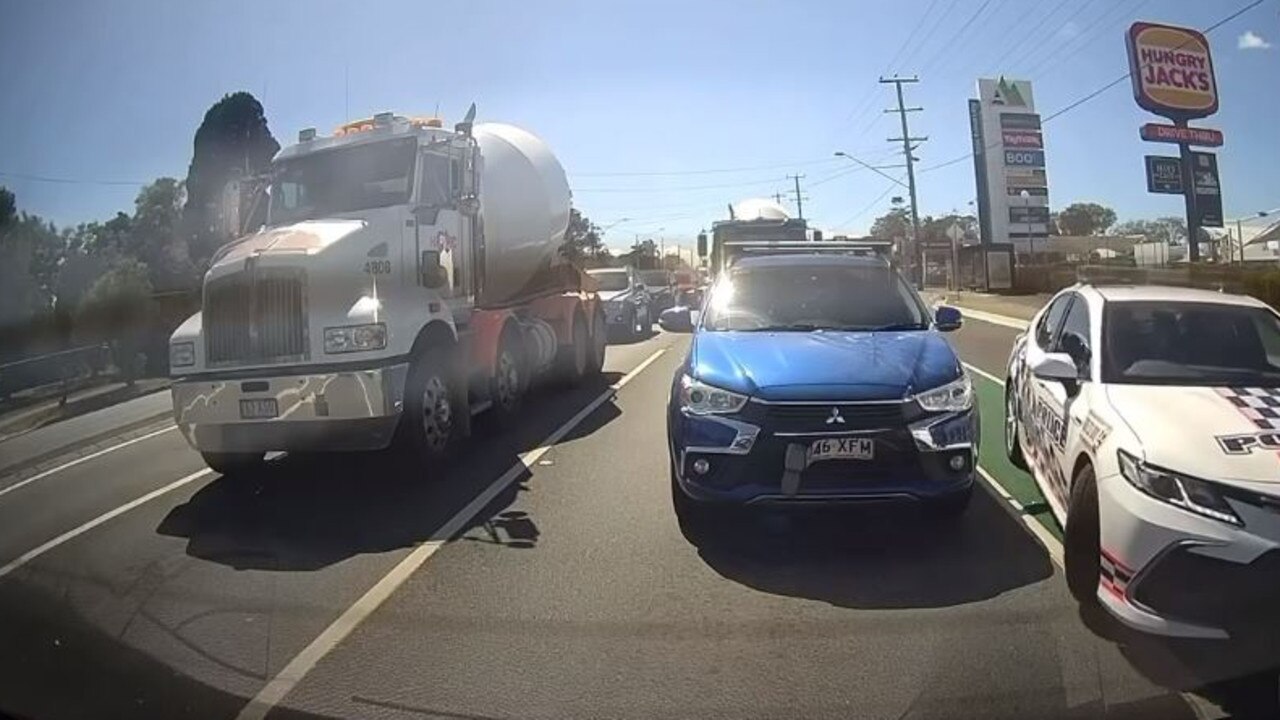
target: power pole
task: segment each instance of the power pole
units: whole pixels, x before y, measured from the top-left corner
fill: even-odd
[[[902,137],[898,138],[888,138],[889,142],[902,142],[907,170],[912,229],[912,256],[918,267],[913,277],[921,288],[924,284],[925,262],[924,248],[919,237],[919,225],[916,184],[914,174],[914,161],[912,144],[927,141],[927,137],[914,137],[910,135],[906,113],[922,111],[921,107],[905,108],[902,84],[907,83],[915,83],[919,81],[917,77],[901,78],[896,76],[891,78],[880,77],[879,83],[896,85],[897,109],[886,109],[886,113],[896,112],[900,115]]]
[[[803,175],[788,175],[787,177],[794,180],[795,194],[795,198],[797,206],[797,215],[800,220],[804,220],[803,211],[803,203],[800,186],[800,180],[806,176]]]

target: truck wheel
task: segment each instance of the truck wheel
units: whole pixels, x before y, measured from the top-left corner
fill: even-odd
[[[499,427],[508,427],[519,414],[527,384],[525,374],[525,366],[520,335],[511,327],[501,337],[495,365],[495,371],[489,382],[490,398],[493,404],[490,413]]]
[[[1005,397],[1004,440],[1007,457],[1013,465],[1026,471],[1027,465],[1022,450],[1019,439],[1018,417],[1016,404],[1017,400],[1012,385],[1011,379],[1007,379]]]
[[[265,453],[233,452],[200,452],[201,456],[208,467],[225,476],[246,474],[261,468],[265,463]]]
[[[575,385],[583,378],[588,366],[588,357],[590,350],[588,334],[584,318],[580,311],[574,311],[572,323],[572,344],[561,346],[556,359],[556,374],[560,381],[568,385]]]
[[[1100,573],[1100,524],[1094,468],[1087,463],[1076,475],[1072,483],[1064,535],[1064,560],[1066,581],[1072,596],[1081,604],[1096,604]]]
[[[594,325],[595,330],[591,335],[590,351],[587,362],[586,371],[588,376],[599,375],[603,368],[608,340],[608,331],[604,311],[597,306],[596,317]]]
[[[439,350],[428,350],[420,355],[411,365],[406,384],[404,407],[402,446],[417,463],[424,466],[440,463],[446,458],[455,435],[457,412],[467,412],[466,408],[456,408],[456,394],[452,386],[454,375],[450,366],[448,352]]]

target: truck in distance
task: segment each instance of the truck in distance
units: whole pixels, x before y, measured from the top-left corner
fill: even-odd
[[[525,130],[506,124],[473,124],[474,108],[450,131],[438,118],[411,118],[385,113],[341,126],[328,138],[306,129],[272,161],[265,228],[231,242],[216,254],[203,281],[203,308],[174,331],[170,344],[175,422],[212,469],[228,474],[258,466],[268,451],[369,450],[395,446],[428,470],[470,432],[472,415],[487,410],[501,423],[515,417],[532,378],[553,374],[570,383],[601,371],[605,350],[604,314],[592,278],[564,260],[560,251],[568,221],[570,194],[563,168],[546,144]]]

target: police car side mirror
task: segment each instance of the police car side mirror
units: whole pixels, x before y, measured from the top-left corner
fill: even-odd
[[[1031,371],[1034,376],[1040,379],[1068,383],[1078,382],[1079,376],[1075,362],[1068,354],[1060,352],[1045,353],[1045,354],[1031,365]]]

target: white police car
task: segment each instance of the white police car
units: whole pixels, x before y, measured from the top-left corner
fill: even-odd
[[[1008,457],[1031,472],[1064,530],[1066,577],[1072,594],[1081,602],[1099,602],[1126,625],[1152,634],[1208,638],[1239,638],[1280,628],[1280,356],[1280,316],[1255,298],[1180,287],[1078,285],[1060,292],[1040,311],[1015,343],[1007,368],[1005,437]]]

